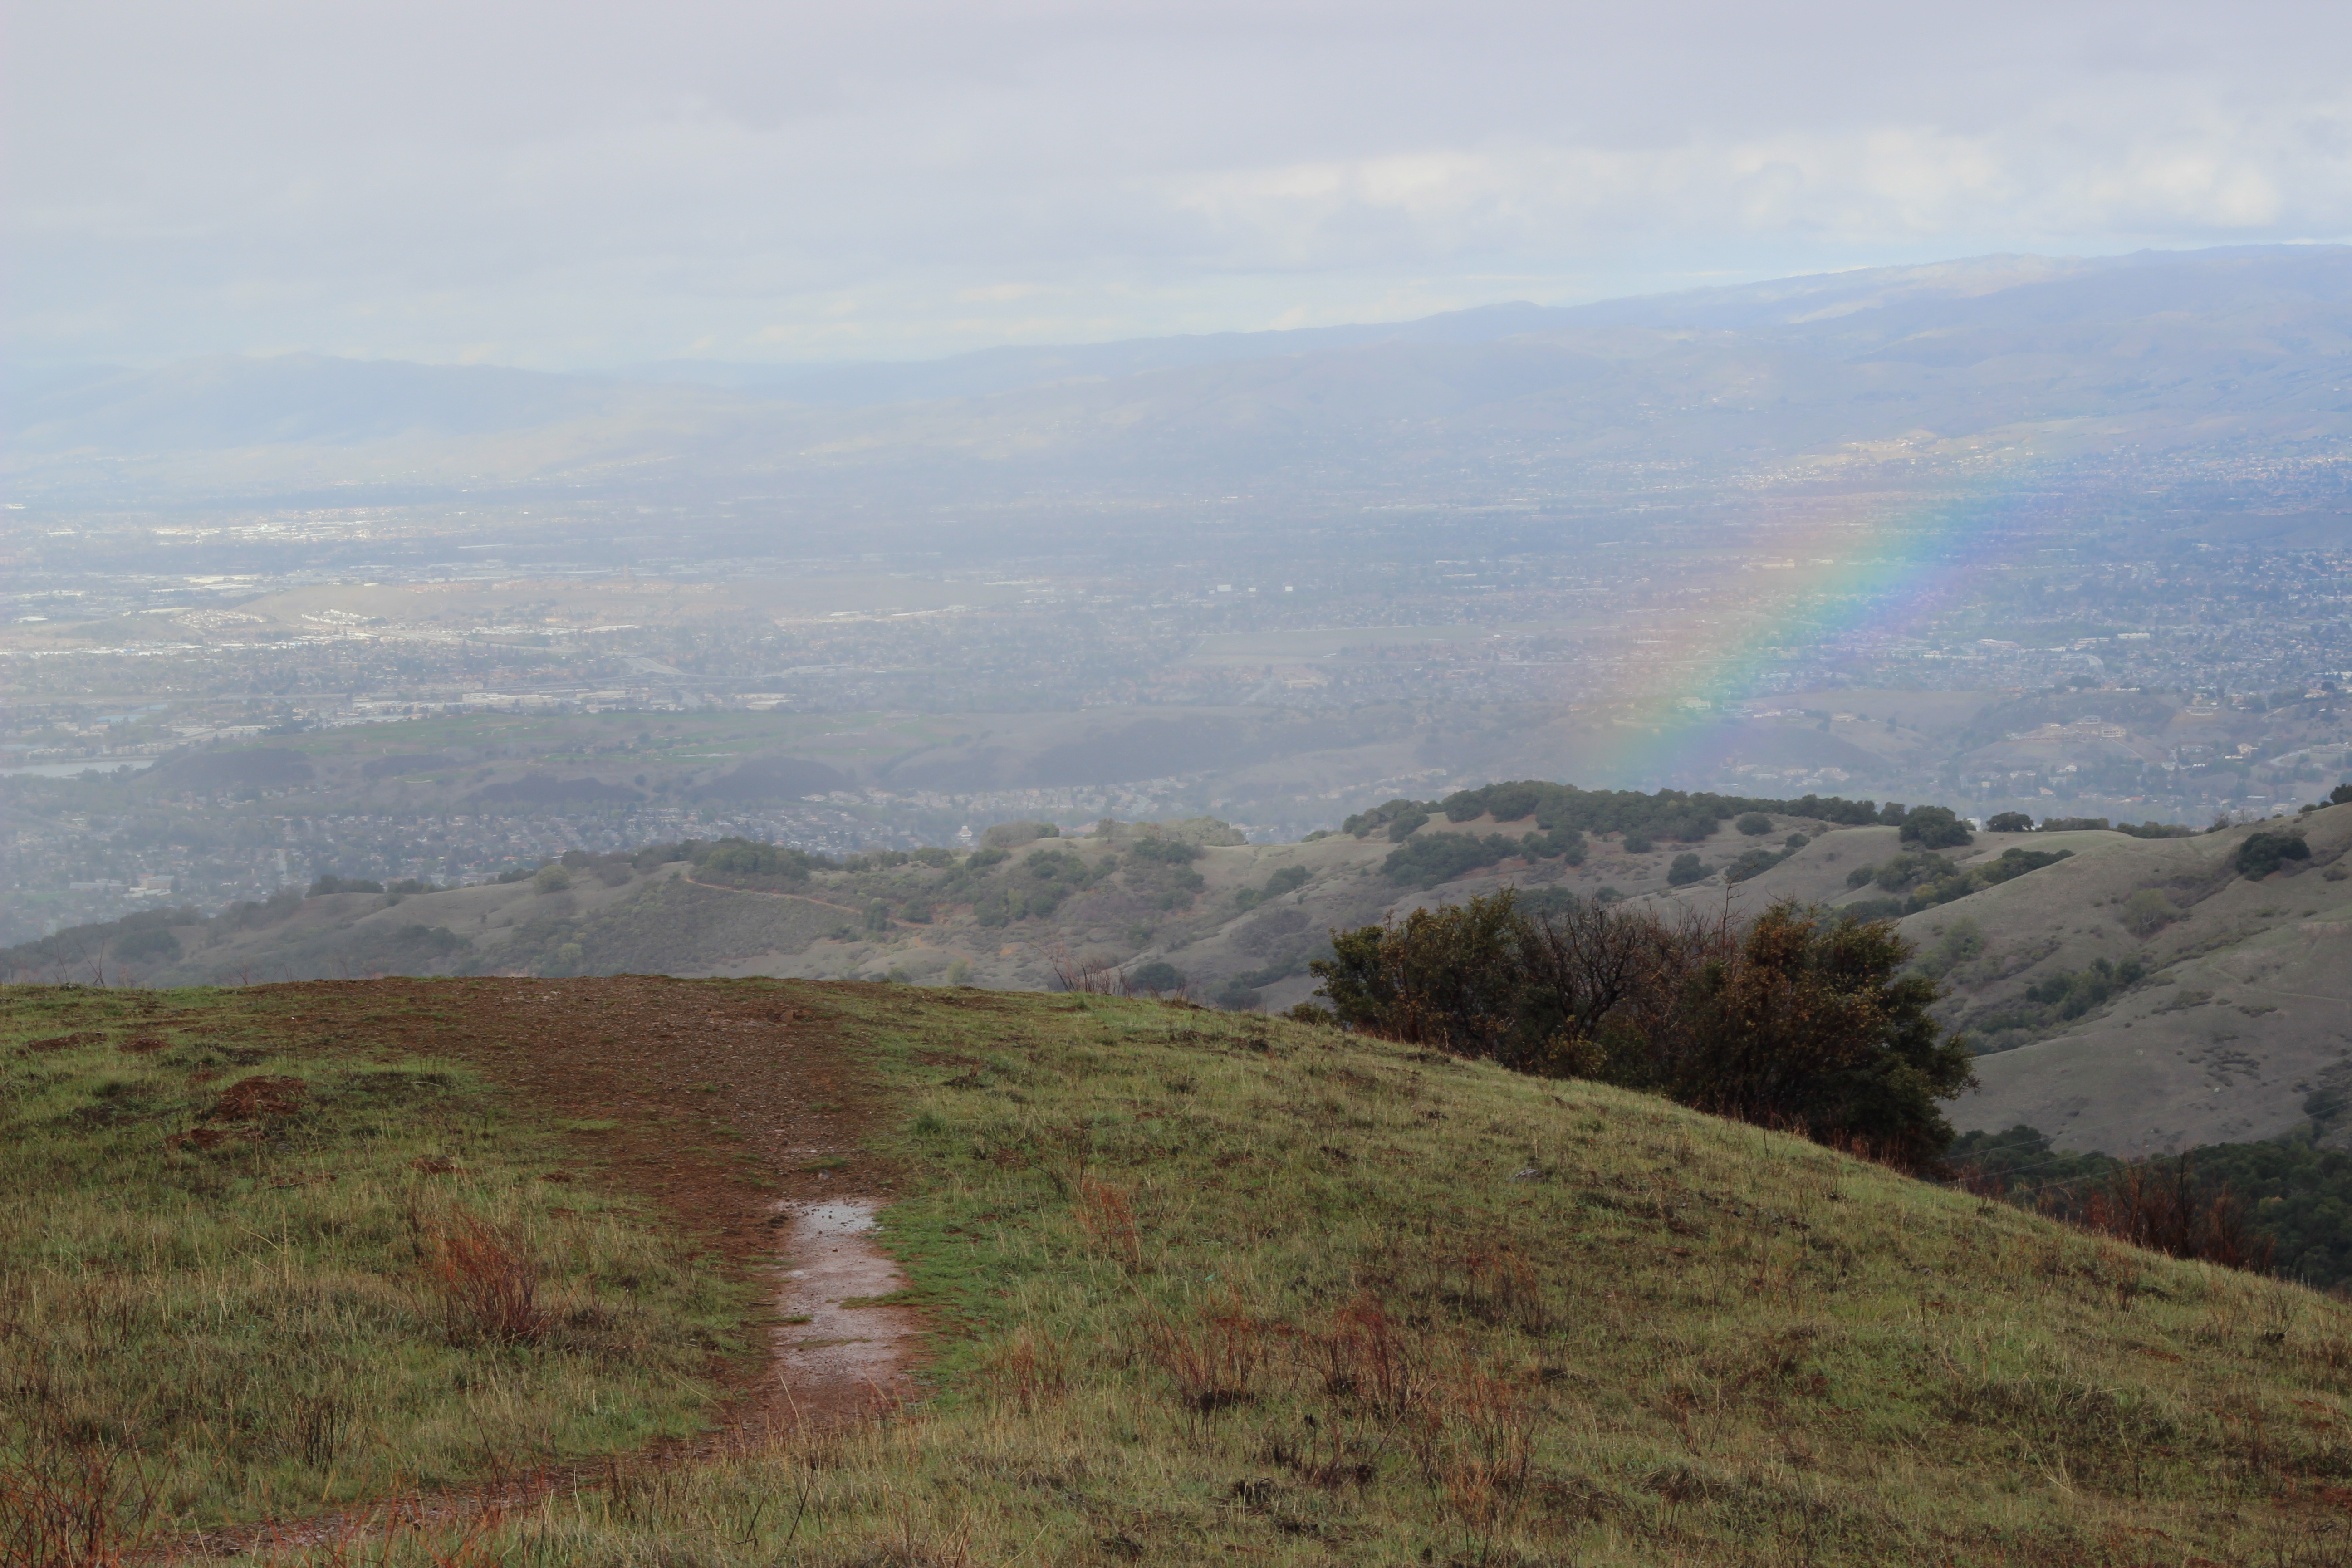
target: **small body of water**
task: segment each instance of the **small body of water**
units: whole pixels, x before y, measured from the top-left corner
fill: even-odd
[[[105,774],[123,768],[135,773],[153,767],[157,758],[124,758],[33,764],[0,765],[0,777],[24,775],[51,777],[74,777],[86,771],[95,771]]]

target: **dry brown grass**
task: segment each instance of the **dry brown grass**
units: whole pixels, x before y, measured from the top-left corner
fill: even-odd
[[[443,1215],[426,1223],[425,1271],[441,1300],[449,1344],[513,1345],[537,1342],[547,1336],[552,1317],[540,1302],[541,1269],[511,1237],[502,1235],[478,1216],[463,1213]]]

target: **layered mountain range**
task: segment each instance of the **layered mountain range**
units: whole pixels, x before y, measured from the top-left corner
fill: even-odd
[[[843,483],[904,506],[1003,498],[1204,495],[1269,486],[1331,497],[1391,488],[1448,493],[1640,488],[1663,473],[1697,480],[1962,477],[1989,463],[2260,452],[2291,457],[2334,449],[2352,427],[2352,248],[2315,245],[2070,259],[2003,256],[1564,308],[1510,303],[1401,323],[992,351],[928,363],[796,367],[682,361],[592,374],[292,356],[20,373],[8,416],[9,464],[19,489],[58,501],[199,492],[258,496],[334,484],[359,494],[535,484],[694,487],[697,493],[827,491]]]

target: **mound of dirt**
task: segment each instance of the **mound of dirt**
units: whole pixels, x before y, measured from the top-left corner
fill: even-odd
[[[309,1091],[307,1082],[298,1078],[263,1075],[254,1075],[240,1080],[224,1091],[207,1114],[210,1121],[242,1121],[288,1117],[298,1112]]]

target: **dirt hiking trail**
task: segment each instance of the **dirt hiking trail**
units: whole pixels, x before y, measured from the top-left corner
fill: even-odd
[[[310,1047],[389,1056],[430,1055],[461,1059],[542,1114],[594,1125],[571,1134],[579,1170],[611,1190],[648,1200],[735,1272],[773,1281],[764,1359],[714,1357],[707,1373],[727,1393],[706,1434],[617,1460],[667,1463],[786,1433],[821,1428],[901,1405],[919,1393],[909,1376],[924,1327],[919,1312],[899,1305],[843,1307],[844,1300],[886,1297],[908,1285],[897,1264],[872,1241],[874,1215],[892,1199],[895,1173],[860,1147],[881,1106],[877,1087],[844,1055],[824,983],[682,981],[656,975],[549,981],[512,978],[310,982],[252,988],[269,1002],[266,1021]],[[172,1552],[212,1556],[337,1537],[373,1519],[437,1520],[523,1505],[555,1489],[595,1483],[617,1461],[605,1457],[489,1478],[468,1489],[316,1516],[224,1529],[174,1542]]]

